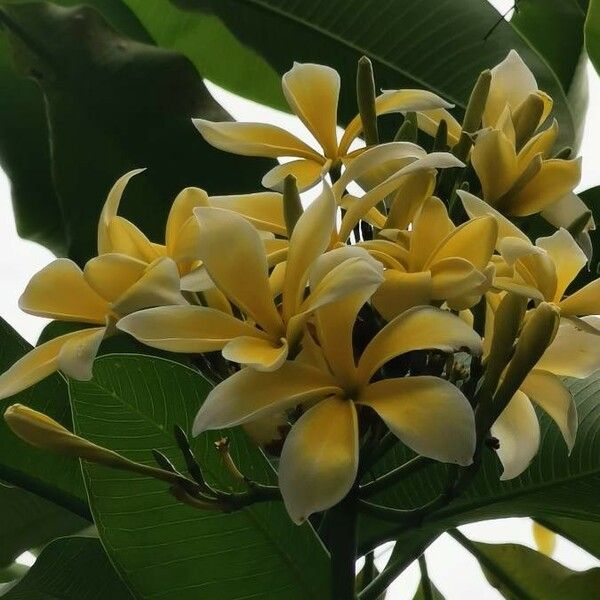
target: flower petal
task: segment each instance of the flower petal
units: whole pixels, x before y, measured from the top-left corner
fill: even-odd
[[[261,336],[259,330],[222,311],[210,307],[188,306],[164,306],[138,311],[119,320],[116,327],[149,346],[173,352],[199,353],[220,350],[231,340],[241,336]]]
[[[443,108],[440,108],[417,112],[417,122],[418,128],[426,133],[431,137],[435,137],[442,120],[445,120],[448,126],[447,139],[449,147],[453,147],[459,140],[462,130],[460,123],[455,119],[453,115]]]
[[[491,434],[499,440],[500,445],[497,454],[504,468],[500,479],[504,481],[518,476],[527,468],[538,450],[540,441],[540,430],[538,420],[532,404],[523,392],[518,390],[491,428]]]
[[[222,349],[222,354],[225,359],[242,364],[260,371],[275,371],[283,364],[288,355],[288,346],[286,340],[282,339],[280,343],[276,345],[270,340],[253,336],[241,336],[233,339]]]
[[[388,321],[390,321],[406,310],[414,307],[430,304],[432,296],[432,278],[429,270],[415,273],[406,273],[388,268],[384,273],[385,280],[373,295],[372,302],[377,311]]]
[[[310,204],[297,221],[289,243],[287,262],[283,291],[283,310],[284,320],[288,321],[296,312],[301,302],[308,277],[308,271],[311,265],[329,247],[334,228],[337,209],[330,187],[325,183],[322,193]]]
[[[322,160],[317,152],[293,135],[281,128],[272,125],[257,123],[223,122],[213,122],[201,119],[192,119],[193,123],[207,142],[218,149],[237,154],[249,156],[277,157],[294,156],[317,161]]]
[[[432,195],[435,187],[435,172],[431,171],[418,171],[404,178],[402,185],[395,194],[391,204],[384,228],[407,229],[425,200]]]
[[[536,239],[536,245],[545,250],[550,256],[556,266],[557,283],[556,290],[556,299],[560,300],[568,287],[583,267],[587,262],[587,257],[573,238],[569,232],[565,229],[560,229],[551,236]]]
[[[294,522],[300,525],[313,513],[325,510],[335,505],[347,495],[355,481],[358,469],[358,421],[355,407],[352,402],[334,397],[323,400],[307,411],[293,426],[285,441],[279,465],[279,485],[287,511]]]
[[[171,207],[168,217],[166,226],[165,241],[170,256],[173,257],[174,253],[174,249],[177,245],[182,231],[184,227],[193,216],[193,209],[200,206],[210,206],[208,194],[202,189],[194,187],[186,187],[176,197]]]
[[[474,267],[472,263],[462,258],[452,257],[434,263],[431,267],[431,288],[432,298],[438,300],[448,300],[476,293],[487,281],[486,276],[479,270]]]
[[[445,206],[441,200],[432,196],[425,200],[414,221],[410,241],[409,270],[413,272],[423,270],[429,264],[429,260],[434,254],[440,244],[454,229],[454,225],[450,219]]]
[[[85,381],[92,379],[92,373],[93,363],[101,343],[106,334],[106,327],[100,328],[93,328],[77,332],[82,335],[74,335],[63,344],[59,352],[57,361],[58,369],[68,376],[78,380]]]
[[[258,232],[245,218],[230,211],[216,208],[196,208],[194,212],[200,224],[199,246],[201,258],[211,278],[219,289],[246,314],[250,316],[266,330],[280,338],[283,334],[283,325],[272,298],[269,285],[267,260],[264,245]]]
[[[246,368],[236,373],[215,387],[210,393],[196,416],[193,427],[193,435],[198,435],[204,431],[236,426],[265,416],[271,413],[288,409],[300,404],[332,395],[340,391],[335,382],[328,373],[302,363],[287,361],[278,370],[268,373]]]
[[[138,259],[146,262],[150,262],[163,254],[161,247],[151,242],[134,224],[119,216],[114,216],[107,227],[108,237],[110,241],[110,253],[121,253]]]
[[[568,229],[571,225],[589,211],[587,206],[580,197],[573,193],[569,193],[558,201],[548,206],[542,210],[541,214],[546,220],[557,228],[563,227]],[[596,228],[592,214],[585,228],[586,230]]]
[[[366,383],[378,369],[391,359],[404,353],[416,350],[438,349],[444,352],[453,352],[466,348],[472,353],[478,355],[482,352],[482,341],[475,331],[461,319],[449,312],[432,307],[415,307],[404,312],[389,323],[373,338],[366,348],[361,357],[358,364],[360,381]]]
[[[117,216],[118,211],[122,195],[130,179],[146,169],[137,169],[131,171],[120,177],[110,190],[100,215],[98,230],[98,253],[101,254],[113,251],[108,228],[113,218]]]
[[[525,233],[524,233],[508,219],[488,204],[474,195],[462,190],[456,190],[459,196],[467,213],[471,219],[487,215],[493,216],[496,220],[498,224],[498,242],[507,237],[515,237],[529,243],[531,242]]]
[[[536,367],[526,378],[520,388],[530,399],[541,407],[555,422],[559,428],[570,452],[574,445],[578,425],[577,408],[571,393],[557,376],[549,372],[540,370]]]
[[[30,314],[66,321],[97,323],[104,323],[106,316],[110,309],[108,303],[87,283],[81,270],[72,260],[61,258],[52,262],[33,276],[19,300],[19,307],[24,311]]]
[[[338,146],[337,139],[337,112],[340,84],[339,74],[333,69],[323,65],[308,63],[295,63],[292,69],[285,73],[282,78],[282,87],[284,95],[291,109],[302,121],[322,147],[327,157],[336,159]]]
[[[110,302],[114,302],[124,294],[142,277],[148,266],[144,261],[127,255],[115,253],[107,253],[89,260],[84,267],[84,278],[88,285],[98,294]]]
[[[210,196],[210,204],[215,207],[234,211],[249,220],[257,229],[271,232],[277,235],[287,236],[287,232],[285,222],[283,210],[283,203],[282,194],[275,192],[260,192],[256,193],[221,196]]]
[[[507,192],[515,182],[519,174],[517,163],[517,158],[514,147],[501,130],[482,130],[477,136],[471,154],[471,161],[482,187],[484,199],[492,204]]]
[[[264,175],[261,182],[264,187],[279,191],[283,191],[283,183],[285,178],[291,174],[296,178],[296,182],[299,192],[302,192],[313,187],[323,178],[329,169],[332,162],[328,161],[324,164],[314,160],[298,159],[278,165],[274,167]]]
[[[9,397],[35,384],[54,372],[59,368],[59,356],[64,345],[71,344],[71,350],[83,341],[85,349],[85,339],[97,341],[96,336],[103,336],[106,328],[92,328],[73,332],[53,339],[33,349],[14,364],[0,376],[0,399]],[[91,370],[91,362],[89,353],[85,355],[84,360],[90,360],[89,366]],[[67,360],[65,365],[68,369],[72,364]],[[76,369],[74,375],[80,374],[80,370]]]
[[[583,316],[600,314],[600,279],[596,279],[578,290],[559,303],[562,316]]]
[[[419,454],[439,461],[467,466],[473,462],[476,439],[474,413],[466,397],[454,385],[440,378],[427,376],[381,380],[368,386],[361,394],[357,402],[369,406],[376,411],[393,433],[404,443]]]

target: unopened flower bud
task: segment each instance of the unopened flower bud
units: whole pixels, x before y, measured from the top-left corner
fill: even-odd
[[[291,238],[294,229],[296,224],[303,212],[303,209],[297,185],[296,179],[292,174],[285,176],[283,187],[283,203],[284,217],[288,238]]]
[[[545,108],[545,102],[542,96],[543,92],[537,91],[530,94],[519,106],[515,111],[512,118],[515,131],[516,148],[518,152],[529,140],[533,135],[540,124]]]
[[[379,143],[379,137],[377,123],[377,118],[375,104],[375,87],[373,69],[372,64],[368,57],[364,56],[359,59],[358,63],[356,84],[357,88],[357,102],[361,119],[364,139],[367,146],[375,145]]]

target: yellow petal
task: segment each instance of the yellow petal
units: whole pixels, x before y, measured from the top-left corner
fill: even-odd
[[[251,222],[257,229],[271,232],[277,235],[287,236],[287,233],[284,216],[282,194],[275,192],[261,192],[256,193],[221,196],[211,196],[210,203],[213,207],[231,210],[243,216]]]
[[[491,434],[498,439],[500,445],[497,454],[504,468],[500,479],[504,481],[517,477],[528,467],[531,461],[538,451],[540,439],[540,432],[538,420],[532,404],[523,392],[518,391],[514,396],[491,428]]]
[[[451,108],[454,106],[447,102],[437,95],[429,91],[416,89],[404,89],[402,90],[386,90],[375,99],[375,111],[377,115],[381,115],[400,112],[406,112],[431,111],[442,108],[443,109]],[[340,154],[346,154],[349,147],[352,142],[362,131],[362,122],[359,114],[351,120],[345,130],[340,145]]]
[[[162,258],[155,261],[147,267],[142,276],[115,301],[112,306],[115,313],[122,316],[138,310],[152,307],[183,304],[188,304],[180,292],[180,281],[178,267],[170,258]]]
[[[448,215],[446,208],[442,201],[434,197],[426,199],[415,219],[410,241],[409,270],[413,272],[423,270],[444,238],[453,231],[454,226]]]
[[[567,288],[575,278],[579,272],[587,262],[587,258],[584,253],[567,230],[560,229],[551,236],[536,239],[536,246],[544,249],[552,259],[556,267],[557,282],[555,299],[558,301],[562,298]]]
[[[159,246],[152,243],[134,224],[121,217],[117,216],[112,218],[107,228],[108,234],[110,241],[110,253],[119,253],[130,256],[145,262],[150,262],[155,259],[164,254],[164,250]]]
[[[117,301],[132,286],[142,277],[148,266],[144,261],[123,254],[107,253],[89,260],[84,267],[84,278],[88,285],[98,294],[111,303]]]
[[[64,374],[75,379],[85,381],[92,379],[92,371],[93,363],[101,343],[106,334],[106,327],[100,328],[93,328],[77,332],[81,335],[74,335],[63,344],[58,355],[57,366]]]
[[[322,401],[310,409],[295,423],[285,441],[278,469],[279,475],[279,485],[287,511],[294,522],[298,524],[303,522],[312,514],[332,507],[344,498],[350,490],[357,476],[359,451],[358,442],[358,421],[355,407],[352,402],[333,397]]]
[[[543,162],[540,170],[524,187],[508,197],[504,206],[507,213],[517,216],[527,216],[540,211],[558,201],[568,194],[572,192],[579,182],[581,177],[581,158],[573,160],[550,159]]]
[[[431,307],[417,307],[405,311],[384,327],[370,342],[363,353],[359,361],[359,375],[361,383],[366,383],[378,369],[391,359],[404,353],[416,350],[435,349],[450,353],[463,349],[467,349],[474,354],[481,354],[482,344],[480,337],[463,320],[449,312]]]
[[[198,241],[200,233],[198,224],[194,215],[185,222],[179,231],[177,236],[173,243],[168,248],[168,256],[174,260],[179,265],[183,272],[186,270],[185,265],[198,260],[200,251]]]
[[[511,50],[505,59],[492,69],[492,78],[483,118],[483,127],[494,127],[507,104],[513,111],[527,98],[529,94],[538,90],[537,83],[534,76],[515,50]]]
[[[384,272],[385,280],[374,294],[372,300],[373,305],[376,309],[388,322],[406,310],[413,307],[430,304],[432,297],[432,280],[430,271],[407,273],[389,269]]]
[[[71,344],[71,349],[76,348],[80,341],[94,338],[104,332],[105,327],[87,329],[70,333],[53,339],[33,349],[14,364],[0,376],[0,399],[9,397],[37,383],[58,369],[59,356],[63,347],[67,344]],[[89,353],[84,359],[89,359]],[[67,360],[66,367],[70,366]]]
[[[436,262],[430,267],[432,288],[431,287],[432,298],[439,300],[447,300],[475,293],[488,281],[483,273],[474,267],[472,263],[464,259],[456,257],[451,257]]]
[[[492,204],[507,192],[515,182],[519,175],[516,152],[513,146],[503,132],[495,130],[484,130],[477,135],[471,154],[471,162],[481,184],[485,200]]]
[[[333,158],[337,157],[337,110],[340,85],[340,76],[334,69],[323,65],[307,63],[295,63],[292,69],[285,73],[282,78],[282,87],[284,95],[291,109],[302,121],[322,147],[327,157]]]
[[[274,167],[264,175],[261,182],[264,187],[282,192],[284,179],[291,174],[296,178],[296,183],[300,193],[315,186],[327,173],[331,165],[331,161],[328,161],[324,164],[318,161],[303,159],[298,159],[278,165]]]
[[[461,134],[462,128],[459,122],[446,110],[442,109],[434,109],[417,112],[417,124],[420,129],[432,137],[435,137],[441,121],[445,120],[448,126],[447,140],[450,147],[453,147],[458,141]]]
[[[318,153],[296,137],[283,129],[272,125],[257,123],[219,122],[212,122],[201,119],[192,119],[193,123],[207,142],[217,148],[229,152],[248,156],[279,157],[294,156],[317,161],[321,160]]]
[[[229,341],[222,351],[222,354],[225,359],[242,364],[260,371],[275,371],[283,364],[288,355],[288,346],[286,340],[282,339],[277,345],[273,341],[251,336],[242,336]]]
[[[518,155],[518,159],[520,170],[524,170],[530,162],[534,159],[536,155],[541,154],[544,159],[550,158],[554,144],[558,136],[558,124],[555,119],[552,125],[532,138],[527,143],[520,151]]]
[[[425,376],[383,380],[370,385],[361,393],[357,402],[369,406],[376,411],[393,433],[405,444],[419,454],[439,461],[467,466],[472,463],[476,439],[474,413],[466,397],[454,385],[440,378]]]
[[[571,192],[556,202],[546,207],[541,213],[542,217],[557,228],[563,227],[568,229],[573,223],[581,218],[585,213],[589,213],[589,209],[579,196]],[[589,220],[584,230],[595,229],[594,217],[590,214]]]
[[[201,258],[211,278],[219,289],[237,306],[269,332],[278,337],[283,335],[283,325],[272,298],[268,278],[268,266],[263,242],[257,230],[243,217],[227,210],[201,207],[194,210],[200,225],[199,247]]]
[[[108,303],[94,291],[86,281],[82,272],[76,264],[70,260],[62,258],[54,261],[33,276],[19,300],[19,307],[25,312],[39,316],[69,321],[96,323],[104,323],[106,315],[109,311]]]
[[[384,228],[403,229],[407,229],[409,225],[413,220],[416,213],[422,205],[426,198],[431,196],[435,187],[435,174],[431,171],[419,171],[410,175],[405,178],[402,185],[394,195]]]
[[[209,206],[209,201],[207,193],[202,189],[194,187],[186,187],[176,197],[171,207],[168,217],[166,226],[165,241],[166,245],[169,250],[169,256],[173,256],[173,249],[177,244],[181,231],[189,220],[193,216],[193,209],[200,206]]]
[[[215,285],[205,267],[201,264],[181,277],[181,283],[180,281],[181,290],[195,292],[203,292],[216,289]]]
[[[549,372],[535,368],[526,378],[520,388],[528,397],[545,411],[555,422],[559,428],[570,452],[574,445],[578,426],[577,407],[571,394],[559,377]]]
[[[329,246],[334,228],[337,208],[330,187],[325,183],[322,193],[311,203],[298,220],[294,228],[289,244],[283,292],[283,312],[284,318],[287,322],[296,312],[301,302],[308,277],[308,271],[311,265]]]
[[[246,368],[236,373],[215,387],[210,393],[200,409],[194,421],[193,432],[195,436],[207,430],[236,426],[303,403],[337,393],[339,389],[332,378],[326,373],[308,365],[296,362],[287,361],[278,370],[268,373]]]
[[[600,314],[600,279],[596,279],[561,301],[559,305],[563,316],[582,316]]]
[[[536,369],[547,371],[559,376],[583,378],[588,377],[600,368],[600,345],[596,334],[581,330],[576,324],[569,320],[562,319],[554,340],[537,364]],[[593,316],[582,319],[590,326],[599,329],[600,325],[600,318]]]
[[[555,532],[541,525],[537,521],[532,521],[532,531],[535,543],[539,552],[551,557],[555,549],[557,536]]]
[[[100,215],[98,230],[98,253],[100,254],[113,251],[110,236],[108,230],[111,220],[117,215],[122,195],[130,179],[146,169],[137,169],[131,171],[120,177],[111,189],[108,195]]]
[[[493,216],[498,224],[498,242],[507,237],[513,237],[518,238],[525,242],[530,243],[529,238],[517,227],[508,219],[488,204],[474,195],[462,190],[458,190],[457,193],[461,199],[465,210],[471,219],[487,215]]]
[[[226,313],[212,308],[195,306],[164,306],[138,311],[119,320],[116,327],[149,346],[173,352],[199,353],[220,350],[231,340],[241,336],[250,336],[257,337],[264,336],[257,329]]]

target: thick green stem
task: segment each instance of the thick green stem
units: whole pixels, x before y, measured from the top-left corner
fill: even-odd
[[[356,596],[355,583],[355,571],[357,539],[357,498],[354,489],[345,499],[329,511],[329,522],[332,583],[331,600],[355,600]]]

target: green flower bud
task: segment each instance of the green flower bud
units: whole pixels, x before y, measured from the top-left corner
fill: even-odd
[[[303,209],[295,177],[290,174],[284,179],[283,192],[283,203],[284,217],[288,238],[291,238],[293,231],[298,220],[303,213]]]
[[[379,143],[379,138],[375,105],[375,87],[373,69],[371,61],[365,56],[359,59],[358,63],[356,84],[357,88],[357,102],[362,124],[364,140],[367,146],[375,145]]]
[[[512,117],[515,131],[516,148],[517,152],[526,144],[536,131],[540,123],[545,107],[544,101],[540,96],[538,91],[530,94],[520,105],[515,111]]]

